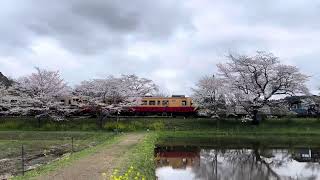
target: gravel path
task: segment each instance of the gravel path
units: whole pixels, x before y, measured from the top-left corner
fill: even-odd
[[[93,180],[97,179],[102,180],[102,173],[106,173],[108,176],[111,175],[113,169],[119,167],[120,163],[125,161],[122,155],[131,148],[135,145],[139,143],[139,141],[144,138],[144,134],[137,134],[134,133],[130,134],[123,135],[118,142],[99,151],[99,152],[76,161],[69,166],[63,168],[56,171],[52,172],[47,175],[38,177],[37,179],[42,180]]]

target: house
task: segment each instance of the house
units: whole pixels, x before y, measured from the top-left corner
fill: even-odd
[[[290,111],[292,111],[296,113],[300,116],[319,115],[320,113],[320,96],[312,95],[314,96],[296,96],[286,97],[285,100],[287,103]]]

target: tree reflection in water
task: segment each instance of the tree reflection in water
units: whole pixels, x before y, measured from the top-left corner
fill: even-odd
[[[180,147],[179,149],[171,148],[170,152],[164,152],[158,153],[159,158],[158,163],[158,167],[171,167],[174,169],[185,169],[188,167],[192,169],[195,179],[204,180],[276,180],[280,179],[289,180],[293,179],[320,180],[320,150],[302,149],[297,149],[293,150],[281,149],[266,150],[260,149],[258,145],[257,148],[253,147],[252,149],[209,149],[189,148],[184,152]]]
[[[307,163],[304,169],[309,169],[314,173],[304,176],[298,174],[294,175],[296,172],[291,172],[293,176],[289,176],[278,174],[276,171],[277,168],[283,167],[287,167],[288,163],[292,162],[294,160],[292,155],[286,150],[268,150],[260,151],[257,149],[231,149],[227,150],[202,150],[200,153],[201,160],[200,162],[200,166],[194,167],[193,169],[197,179],[220,180],[260,180],[301,179],[307,179],[309,180],[318,179],[317,173],[320,173],[320,168],[319,164],[311,163]]]

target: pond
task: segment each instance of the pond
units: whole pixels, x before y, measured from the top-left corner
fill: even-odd
[[[264,180],[282,179],[286,180],[297,179],[320,180],[320,146],[316,144],[293,144],[289,142],[279,144],[275,143],[263,143],[258,140],[254,141],[248,141],[239,139],[230,141],[230,140],[219,139],[215,140],[210,143],[206,142],[202,145],[201,141],[193,144],[192,142],[182,143],[176,140],[158,145],[155,150],[155,156],[157,168],[156,175],[159,180],[247,180],[251,180],[266,179]]]

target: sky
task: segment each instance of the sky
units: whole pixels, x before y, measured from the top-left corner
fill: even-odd
[[[102,78],[109,75],[134,74],[154,80],[161,88],[172,94],[191,94],[191,88],[201,76],[210,75],[217,73],[216,63],[226,62],[226,55],[230,52],[253,54],[258,50],[271,52],[280,59],[281,63],[298,66],[302,72],[311,76],[308,86],[314,94],[320,86],[320,62],[318,58],[320,54],[320,1],[314,0],[270,0],[266,1],[246,0],[226,0],[222,1],[212,0],[160,0],[156,1],[144,0],[45,0],[2,0],[0,8],[0,71],[9,76],[15,78],[32,73],[36,67],[60,71],[64,79],[72,86],[82,81],[97,78]]]

